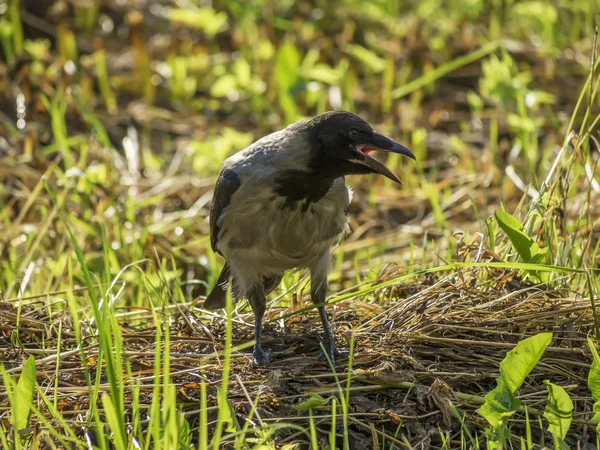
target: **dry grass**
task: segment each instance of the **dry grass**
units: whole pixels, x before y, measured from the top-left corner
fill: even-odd
[[[356,343],[350,389],[351,448],[372,447],[376,435],[401,447],[439,446],[441,433],[448,432],[456,440],[461,427],[447,401],[452,402],[465,416],[466,425],[474,433],[486,425],[474,412],[495,385],[500,360],[523,338],[545,331],[553,332],[553,341],[517,396],[527,405],[535,441],[543,437],[543,432],[536,424],[547,402],[547,390],[542,380],[549,379],[565,388],[576,405],[570,443],[593,441],[595,424],[590,422],[593,402],[586,384],[591,358],[585,340],[594,326],[590,301],[580,294],[524,284],[514,271],[489,268],[466,268],[441,276],[432,276],[375,290],[376,297],[394,300],[383,307],[363,302],[363,295],[336,303],[334,317],[339,347],[348,348],[352,333]],[[267,369],[251,368],[252,314],[239,311],[233,316],[233,345],[246,348],[232,352],[229,400],[240,421],[253,409],[255,425],[283,422],[306,425],[306,411],[296,411],[291,407],[305,398],[307,392],[316,392],[325,398],[341,395],[328,364],[318,361],[320,323],[316,314],[296,315],[286,321],[279,319],[288,309],[273,307],[269,315],[264,341],[275,351],[275,362]],[[32,353],[36,358],[39,386],[55,397],[58,410],[67,421],[93,428],[93,423],[80,423],[81,413],[89,408],[89,392],[70,316],[61,311],[49,315],[45,301],[31,302],[19,312],[11,302],[5,303],[0,325],[4,342],[1,357],[10,373],[18,374],[25,358]],[[192,426],[197,422],[201,379],[207,381],[209,420],[216,420],[216,388],[221,384],[224,320],[208,314],[194,304],[180,304],[156,308],[155,313],[171,318],[171,377],[177,388],[177,400]],[[147,310],[124,308],[117,311],[131,374],[140,385],[139,398],[141,410],[150,407],[154,386],[155,331],[152,314]],[[93,375],[98,368],[98,345],[88,335],[84,349],[87,368]],[[314,416],[318,429],[329,430],[331,409],[329,405],[315,409]],[[294,442],[300,444],[306,436],[292,430],[278,432],[278,443]],[[516,446],[526,429],[524,413],[512,419]],[[336,367],[344,391],[347,360],[339,360]],[[103,377],[99,389],[108,392],[108,381]],[[133,400],[128,389],[126,404]],[[16,334],[21,345],[13,346]],[[256,411],[251,405],[258,399]]]

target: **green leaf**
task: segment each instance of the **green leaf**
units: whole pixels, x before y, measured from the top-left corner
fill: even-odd
[[[588,377],[588,386],[595,401],[593,408],[595,414],[592,419],[593,422],[597,424],[597,430],[600,431],[600,357],[591,338],[588,338],[588,345],[593,356],[593,360]]]
[[[29,420],[31,412],[31,407],[33,403],[33,399],[36,380],[36,372],[35,359],[32,354],[25,363],[17,385],[15,391],[14,399],[19,408],[15,408],[16,405],[11,405],[15,414],[14,423],[17,429],[20,430],[27,428],[29,424]]]
[[[292,405],[294,409],[299,411],[306,410],[325,405],[329,401],[318,394],[313,392],[308,392],[308,398],[304,401],[296,405]]]
[[[514,393],[520,388],[525,379],[538,362],[545,350],[552,340],[552,333],[548,332],[538,334],[519,342],[515,348],[511,350],[500,364],[500,370],[501,376],[507,387]]]
[[[497,380],[497,387],[486,395],[484,404],[477,412],[487,420],[494,429],[499,429],[511,415],[519,409],[520,403],[514,395],[521,386],[525,379],[538,362],[546,348],[551,343],[552,333],[541,333],[519,342],[515,348],[509,352],[500,364],[500,376]]]
[[[520,407],[520,402],[506,386],[500,378],[497,387],[486,395],[484,405],[481,406],[477,412],[489,422],[493,429],[501,427],[502,423],[515,413]]]
[[[569,396],[562,387],[546,380],[544,381],[548,388],[548,402],[544,412],[544,416],[549,422],[548,430],[553,436],[564,439],[570,427],[572,419],[573,404]]]
[[[500,227],[508,236],[517,252],[525,262],[538,263],[542,261],[547,249],[541,249],[534,240],[522,231],[523,228],[521,223],[514,217],[505,211],[497,210],[495,213],[495,217]]]

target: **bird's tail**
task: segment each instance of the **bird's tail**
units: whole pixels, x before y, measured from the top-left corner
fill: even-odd
[[[208,295],[203,305],[204,308],[210,310],[218,309],[226,307],[226,299],[228,283],[230,275],[230,270],[228,264],[225,264],[216,284]]]

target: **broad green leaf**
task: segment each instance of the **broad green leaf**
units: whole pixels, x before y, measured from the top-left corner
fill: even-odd
[[[570,427],[572,419],[573,404],[569,396],[562,387],[546,380],[544,381],[548,388],[548,401],[544,412],[544,416],[549,422],[548,430],[553,436],[564,439]]]
[[[19,431],[28,427],[33,401],[34,392],[36,381],[36,372],[35,359],[32,354],[25,363],[15,390],[14,401],[18,404],[18,408],[13,407],[17,405],[11,405],[14,415],[15,413],[14,424]]]
[[[600,357],[591,338],[588,338],[588,345],[593,356],[593,360],[588,377],[588,386],[595,401],[593,408],[595,414],[591,421],[597,424],[597,430],[600,430]]]
[[[511,350],[500,364],[500,370],[501,376],[507,387],[514,393],[520,388],[525,379],[538,362],[545,350],[552,340],[552,333],[541,333],[519,342],[515,348]]]
[[[534,263],[541,262],[546,251],[546,249],[541,249],[536,242],[522,231],[523,228],[520,222],[514,217],[505,211],[497,210],[495,213],[495,217],[500,227],[507,235],[518,253],[524,261]]]
[[[310,392],[308,394],[308,398],[304,401],[298,404],[293,406],[294,409],[299,411],[306,410],[325,405],[329,401],[316,393]]]
[[[498,386],[487,394],[485,398],[485,403],[479,408],[477,412],[488,421],[493,428],[496,429],[500,427],[505,419],[507,419],[515,413],[520,408],[520,402],[499,378]]]
[[[509,352],[500,364],[500,376],[497,381],[497,387],[486,395],[484,404],[477,412],[486,419],[495,430],[499,429],[506,420],[519,409],[520,403],[514,395],[521,386],[527,376],[538,362],[552,338],[552,333],[541,333],[519,342],[515,348]]]
[[[504,228],[508,227],[508,228],[520,231],[523,229],[522,224],[515,217],[510,214],[506,212],[501,210],[496,210],[495,215],[496,219],[500,225]],[[527,235],[525,239],[530,239]]]

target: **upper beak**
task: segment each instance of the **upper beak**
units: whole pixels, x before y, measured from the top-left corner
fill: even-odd
[[[358,146],[357,149],[357,161],[366,165],[377,172],[398,183],[402,184],[401,180],[382,163],[375,158],[369,155],[369,152],[375,150],[380,150],[387,151],[407,156],[414,160],[416,159],[414,155],[409,149],[385,136],[375,132],[369,142]]]

